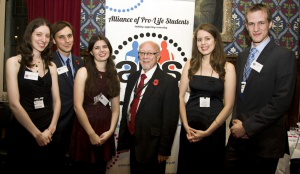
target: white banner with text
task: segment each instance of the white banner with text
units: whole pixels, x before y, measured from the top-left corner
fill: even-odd
[[[161,57],[158,63],[162,70],[175,77],[179,82],[184,64],[191,57],[193,30],[195,0],[106,0],[106,28],[105,33],[112,45],[113,49],[113,54],[118,73],[121,83],[121,93],[120,95],[121,105],[124,98],[124,94],[127,82],[128,75],[140,69],[138,55],[138,48],[141,43],[150,40],[155,42],[161,46]],[[130,174],[129,161],[129,153],[117,154],[107,166],[107,174]],[[179,144],[179,137],[181,124],[179,123],[172,149],[172,154],[167,161],[166,174],[175,174],[177,170],[177,163]],[[118,141],[119,124],[114,134],[117,146]],[[122,116],[120,115],[119,122]]]

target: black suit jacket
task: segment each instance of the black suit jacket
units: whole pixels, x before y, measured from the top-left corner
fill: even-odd
[[[135,133],[136,140],[135,144],[136,156],[137,161],[142,162],[149,162],[152,160],[157,159],[157,154],[168,156],[170,156],[173,142],[178,123],[179,115],[179,92],[178,83],[176,79],[161,70],[157,64],[157,68],[149,82],[149,84],[145,91],[136,114],[135,129]],[[118,146],[118,151],[122,150],[129,149],[131,142],[130,134],[128,127],[127,112],[130,106],[130,97],[134,87],[139,78],[141,71],[133,73],[129,76],[125,94],[122,112],[122,118],[120,124]],[[159,80],[156,86],[152,83],[155,79]]]
[[[60,94],[61,102],[61,110],[60,114],[55,133],[53,137],[54,142],[55,141],[63,141],[63,139],[70,139],[70,137],[72,129],[73,121],[75,117],[74,107],[73,100],[73,84],[65,73],[61,73],[63,74],[58,75],[58,81]],[[84,65],[83,59],[79,58],[72,54],[72,63],[75,71],[74,76],[75,78],[76,73],[80,67]],[[57,68],[59,68],[63,66],[60,59],[58,55],[57,51],[53,53],[52,61],[56,64]]]
[[[250,74],[243,94],[241,94],[241,83],[243,76],[244,67],[250,52],[250,48],[247,49],[240,54],[237,61],[237,81],[236,98],[233,113],[233,119],[237,118],[243,122],[243,126],[246,132],[250,137],[249,141],[254,152],[260,157],[273,158],[281,158],[285,152],[287,143],[287,134],[285,124],[285,119],[284,114],[289,108],[293,95],[295,85],[296,73],[296,61],[295,54],[291,51],[277,45],[271,40],[266,46],[256,61],[263,65],[260,73],[252,69]]]

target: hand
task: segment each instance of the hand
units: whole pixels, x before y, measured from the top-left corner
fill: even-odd
[[[48,139],[44,134],[44,131],[43,133],[39,133],[35,138],[37,143],[38,143],[39,147],[40,145],[41,147],[46,145],[50,143],[49,137]]]
[[[186,131],[186,136],[188,141],[191,142],[193,141],[193,136],[191,134],[190,127],[188,125],[184,126],[184,127]]]
[[[192,142],[194,142],[194,143],[199,141],[203,139],[204,137],[208,136],[207,132],[206,131],[198,130],[191,128],[190,127],[190,131],[192,136]]]
[[[102,133],[100,137],[100,145],[104,144],[107,140],[112,134],[110,132],[106,131],[107,132]]]
[[[168,156],[158,155],[158,163],[161,163],[165,161],[170,157]]]
[[[52,137],[53,135],[49,129],[45,129],[44,132],[41,133],[45,136],[44,137],[48,138],[49,141],[52,141]]]
[[[101,145],[100,142],[100,137],[95,133],[94,133],[89,136],[92,146],[93,145]]]
[[[249,138],[244,129],[241,121],[237,119],[234,119],[232,123],[233,123],[233,125],[230,130],[232,134],[235,138],[242,138],[247,139]]]

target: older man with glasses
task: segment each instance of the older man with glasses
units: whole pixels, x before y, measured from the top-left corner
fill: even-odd
[[[164,174],[165,172],[167,158],[171,155],[171,150],[176,130],[179,117],[179,94],[178,83],[176,79],[161,70],[157,63],[160,57],[160,49],[159,45],[151,41],[146,41],[140,45],[138,55],[142,69],[134,73],[129,76],[125,94],[119,133],[118,147],[118,151],[122,152],[130,150],[130,166],[131,174],[154,174]]]

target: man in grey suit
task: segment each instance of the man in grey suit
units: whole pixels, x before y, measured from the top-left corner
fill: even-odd
[[[57,49],[53,54],[52,61],[56,64],[58,73],[58,78],[60,95],[61,99],[61,110],[59,119],[57,125],[56,130],[53,136],[53,140],[51,144],[55,146],[55,150],[52,154],[55,160],[60,167],[64,167],[65,160],[65,156],[69,149],[73,123],[75,116],[74,108],[73,103],[73,80],[75,77],[77,70],[84,64],[82,59],[77,57],[71,53],[74,41],[74,37],[73,36],[74,30],[71,24],[67,22],[63,21],[59,21],[52,25],[53,33],[53,43],[56,45]]]
[[[268,35],[269,31],[272,26],[272,14],[270,10],[266,5],[260,4],[255,4],[246,10],[246,27],[252,40],[251,48],[248,48],[241,53],[238,58],[236,67],[237,71],[237,81],[236,98],[232,118],[231,134],[227,145],[225,163],[225,167],[226,173],[255,173],[274,174],[276,169],[279,158],[282,158],[287,148],[287,133],[284,114],[289,108],[293,95],[295,85],[296,73],[296,61],[295,54],[291,51],[275,44]]]

